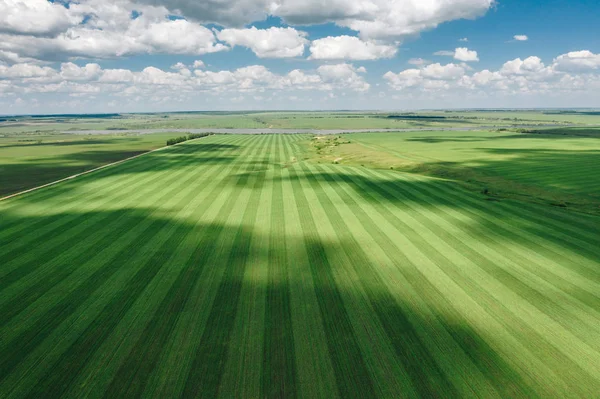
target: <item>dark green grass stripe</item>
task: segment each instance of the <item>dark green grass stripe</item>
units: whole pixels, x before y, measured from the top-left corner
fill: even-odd
[[[511,246],[504,243],[515,243],[515,236],[510,234],[502,228],[497,228],[496,224],[502,221],[510,220],[510,215],[515,215],[518,211],[497,214],[496,218],[490,219],[491,212],[487,213],[485,208],[480,208],[481,204],[474,201],[472,206],[466,207],[473,198],[462,197],[460,191],[448,190],[453,187],[443,187],[437,186],[433,189],[426,183],[412,187],[421,197],[410,197],[409,200],[417,198],[424,198],[428,201],[451,207],[479,222],[469,228],[468,233],[476,234],[492,244],[501,246],[504,255],[522,267],[543,279],[554,284],[559,289],[565,290],[564,284],[568,284],[565,293],[571,294],[586,303],[590,302],[586,298],[589,294],[574,287],[570,290],[571,283],[566,282],[552,271],[542,265],[540,260],[533,260],[529,258],[524,258],[522,254],[533,253],[537,254],[544,249],[534,243],[526,247],[520,245],[520,254]],[[462,226],[461,220],[457,219],[446,211],[446,214],[454,221],[456,226]],[[396,200],[401,201],[404,193],[399,191],[400,196]],[[370,172],[365,172],[370,177],[378,178]],[[535,252],[531,252],[531,248],[536,248]],[[483,222],[490,222],[489,226]],[[519,234],[518,230],[512,232]],[[468,196],[473,194],[462,194]],[[571,261],[565,264],[572,264]]]
[[[493,350],[481,336],[470,327],[468,323],[449,322],[441,320],[447,332],[453,337],[455,342],[473,362],[499,393],[504,397],[511,397],[517,393],[531,397],[534,393],[524,382],[517,372]],[[438,314],[447,314],[450,309],[454,320],[459,320],[463,318],[447,303],[447,299],[415,267],[408,268],[412,263],[401,253],[384,233],[374,225],[371,219],[357,204],[351,197],[346,197],[354,213],[368,232],[391,258],[399,260],[399,269],[418,293],[436,298],[426,302],[437,306]],[[418,235],[411,226],[405,224],[387,209],[381,206],[374,206],[375,210],[399,231],[410,233],[406,235],[412,243],[429,256],[436,250],[432,243],[417,239]],[[377,193],[380,198],[389,198],[388,194],[383,191],[377,184],[367,180],[356,193],[369,203],[381,203],[372,193]],[[335,174],[343,183],[336,182],[325,170],[324,179],[334,185],[347,184],[350,188],[354,183],[351,177],[347,174]],[[391,307],[395,299],[391,298],[381,298],[381,302]],[[434,256],[435,263],[450,264],[437,256]],[[373,286],[375,288],[383,286],[384,281],[376,281]],[[397,306],[404,308],[406,313],[411,312],[400,302]],[[478,265],[485,261],[479,256],[476,260]],[[404,359],[408,357],[398,354],[399,358]],[[427,372],[434,370],[428,368],[421,371]],[[449,236],[445,235],[442,239],[446,240]],[[439,230],[433,225],[434,231]],[[457,247],[463,249],[461,245]]]
[[[23,231],[39,233],[41,231],[45,231],[49,228],[55,228],[50,232],[60,231],[62,225],[71,219],[65,217],[63,213],[67,210],[76,209],[82,202],[86,202],[90,200],[89,196],[72,199],[74,200],[65,201],[65,205],[54,210],[57,213],[52,217],[37,221],[36,220],[23,222],[23,218],[15,218],[13,222],[2,226],[5,233],[0,238],[0,239],[7,243],[17,239],[18,244],[21,240]],[[135,175],[127,176],[122,169],[113,169],[109,168],[111,173],[117,172],[127,177],[119,179],[117,183],[108,179],[102,184],[94,188],[95,191],[104,193],[108,187],[112,191],[116,191],[121,187],[143,187],[144,183],[151,180],[153,176],[147,176],[141,179]],[[136,174],[146,172],[168,164],[169,160],[165,155],[156,159],[148,157],[146,159],[141,158],[132,161],[129,163],[145,167],[137,170]],[[35,201],[41,203],[48,199],[55,198],[62,194],[50,190],[36,192]],[[75,187],[69,189],[75,189],[82,186],[84,183],[78,180],[77,181],[62,183],[63,185],[71,184]],[[15,198],[15,202],[20,203],[30,199]],[[20,227],[15,231],[11,231],[13,226]],[[191,146],[188,153],[193,153]],[[62,189],[65,188],[60,185],[57,185]],[[38,239],[43,241],[43,236]],[[58,227],[54,225],[58,222]],[[126,162],[123,167],[127,166]]]
[[[74,215],[66,218],[64,214],[64,209],[59,208],[54,210],[57,214],[52,217],[43,219],[39,221],[39,229],[34,226],[27,230],[29,232],[25,236],[15,234],[13,241],[22,244],[14,250],[26,253],[30,250],[29,241],[34,240],[40,242],[44,242],[49,237],[54,237],[56,232],[66,233],[73,222],[80,215]],[[106,199],[105,203],[117,201],[123,198],[127,198],[128,194],[133,191],[137,192],[138,188],[151,190],[153,186],[146,186],[149,181],[156,181],[156,176],[150,174],[141,179],[135,177],[119,179],[116,184],[108,187],[110,193],[115,192],[123,192],[115,198],[110,197],[105,194],[106,190],[101,187],[97,189]],[[76,206],[81,202],[89,201],[89,195],[65,202],[72,205],[69,209],[76,209]],[[196,163],[195,158],[191,157],[186,162],[182,162],[181,168],[187,167]],[[20,252],[14,252],[4,255],[0,255],[0,258],[14,259]],[[148,161],[148,169],[150,170],[154,167],[159,167],[160,159],[155,163]],[[46,232],[43,236],[38,235],[42,232]],[[165,175],[160,178],[171,178]],[[11,241],[10,237],[7,237],[7,242]],[[127,187],[127,190],[122,190],[123,187]],[[86,216],[85,221],[90,223]],[[192,150],[195,147],[189,146]],[[22,218],[17,218],[17,220],[22,220]],[[33,237],[30,239],[24,239],[29,237]],[[103,206],[101,203],[98,207]]]
[[[490,237],[489,234],[479,234],[471,229],[460,228],[472,241],[463,241],[448,233],[443,233],[439,226],[433,221],[419,212],[414,217],[431,231],[439,235],[450,246],[455,249],[510,290],[529,302],[540,311],[585,341],[590,342],[590,338],[584,333],[582,321],[574,315],[555,298],[544,293],[545,289],[540,289],[535,285],[535,280],[527,283],[522,280],[522,274],[514,271],[520,269],[525,269],[546,282],[553,284],[557,290],[562,290],[569,298],[574,298],[569,291],[564,292],[564,281],[557,280],[555,276],[546,272],[541,268],[530,265],[531,261],[511,249],[511,247]],[[504,258],[514,266],[510,268],[500,266],[467,244],[471,242],[480,242],[481,248],[494,244],[499,250],[490,249],[498,256]],[[405,198],[412,202],[416,202],[419,198],[409,189],[402,191],[401,195],[395,197],[399,202]],[[454,226],[460,226],[460,222],[451,215],[445,212],[428,210],[429,213],[440,215],[450,223],[455,221]],[[382,194],[378,185],[372,184],[363,186],[365,190]],[[433,202],[437,199],[434,194],[429,197]],[[481,242],[482,235],[486,237],[486,242]]]
[[[222,265],[226,262],[229,255],[237,252],[233,248],[233,242],[235,235],[229,230],[224,230],[217,240],[219,244],[216,251],[206,255],[203,259],[204,263],[213,267],[205,268],[207,275],[202,277],[194,289],[195,294],[203,296],[208,295],[206,298],[206,307],[199,311],[195,308],[183,310],[186,316],[186,323],[191,322],[189,318],[189,313],[200,313],[202,316],[192,316],[192,319],[199,319],[203,320],[200,326],[192,325],[183,325],[178,327],[174,334],[177,338],[185,340],[181,344],[186,347],[185,358],[181,358],[182,366],[174,372],[183,379],[182,384],[169,387],[160,383],[158,384],[163,386],[158,389],[162,392],[167,391],[166,395],[170,395],[172,391],[184,390],[185,379],[189,373],[190,364],[193,360],[193,355],[196,351],[198,340],[191,337],[189,331],[198,330],[197,335],[200,338],[202,330],[207,328],[205,320],[209,315],[210,305],[213,301],[222,277],[223,269]],[[237,186],[243,185],[246,180],[242,180],[240,185],[238,179],[242,175],[246,179],[252,175],[256,176],[256,174],[248,173],[238,174],[233,173],[230,177],[235,177],[236,180],[227,182]],[[159,371],[157,369],[154,374],[155,380],[163,377],[155,374]],[[189,333],[184,333],[185,338],[179,337],[183,330]],[[264,138],[259,139],[255,138],[259,142],[265,142]],[[222,218],[229,219],[229,215],[222,215]],[[208,293],[202,293],[198,292],[206,289]],[[253,162],[248,162],[249,165],[258,165]],[[239,198],[236,203],[240,204]],[[236,215],[240,213],[237,210]],[[193,303],[198,299],[194,299]]]
[[[583,245],[596,246],[597,241],[600,234],[600,217],[596,216],[579,214],[571,212],[567,210],[557,210],[547,206],[542,214],[539,205],[534,205],[518,202],[519,216],[524,220],[541,224],[543,223],[554,229],[556,233],[560,232],[562,237],[570,241],[576,240]],[[508,204],[497,203],[498,208],[515,207],[516,202],[506,203]]]
[[[61,237],[66,238],[61,245],[53,244],[49,251],[32,259],[4,277],[0,283],[0,288],[5,289],[10,285],[43,266],[48,267],[48,262],[40,262],[40,259],[47,259],[59,262],[69,250],[73,251],[73,242],[83,242],[85,246],[75,248],[79,254],[75,259],[70,259],[68,264],[36,283],[20,296],[15,297],[0,308],[0,314],[6,315],[0,323],[0,327],[9,321],[11,317],[15,315],[46,292],[53,286],[69,275],[87,259],[90,253],[94,254],[106,247],[114,240],[115,233],[124,229],[128,219],[124,217],[130,212],[126,209],[91,218],[86,214],[75,220],[87,227],[74,236],[66,228]],[[120,197],[127,197],[131,191],[124,191]],[[95,237],[99,229],[103,236]],[[178,178],[173,178],[170,183],[176,182]],[[205,172],[205,168],[199,172]],[[119,200],[115,197],[114,202]],[[186,171],[182,169],[181,174]],[[87,244],[91,248],[86,248]]]
[[[431,246],[423,240],[418,237],[418,233],[410,234],[411,239],[420,239],[422,243],[416,242],[415,245],[422,247],[429,247],[426,251],[428,255],[436,258],[435,262],[458,284],[476,301],[489,309],[494,311],[490,315],[497,319],[506,326],[508,331],[514,336],[519,338],[523,336],[534,337],[537,343],[535,346],[527,345],[545,364],[551,365],[552,368],[557,369],[568,370],[572,377],[570,378],[565,378],[565,382],[576,381],[580,381],[583,379],[589,379],[589,374],[571,360],[547,343],[546,339],[542,336],[530,326],[521,320],[496,300],[491,297],[489,293],[477,284],[464,284],[465,280],[465,276],[458,270],[453,269],[443,255],[439,253],[435,247]],[[368,186],[372,192],[376,192],[381,189],[375,184],[372,184]],[[399,185],[396,192],[406,194]],[[399,227],[409,231],[413,230],[408,226]],[[385,198],[389,198],[389,194],[383,194]],[[429,193],[430,198],[435,198],[431,193]],[[579,389],[572,385],[572,389]],[[563,367],[568,364],[570,367]],[[518,385],[511,388],[515,389]]]
[[[50,267],[48,262],[42,262],[38,259],[48,259],[52,262],[63,262],[65,253],[75,252],[75,257],[70,259],[60,268],[52,267],[53,272],[33,285],[27,287],[25,291],[0,307],[0,314],[4,315],[0,327],[4,326],[14,316],[19,313],[58,283],[66,278],[89,258],[91,254],[95,254],[107,247],[115,240],[116,232],[125,231],[129,228],[127,215],[132,211],[123,208],[112,213],[107,213],[104,217],[96,218],[85,215],[78,219],[83,225],[87,225],[95,219],[99,219],[75,236],[71,236],[61,245],[56,245],[47,252],[34,258],[3,278],[0,287],[4,288],[42,267],[46,269]],[[179,179],[179,175],[188,176],[187,182],[190,183],[196,180],[210,169],[197,169],[197,173],[190,176],[192,170],[189,166],[170,178],[170,182],[163,189],[167,189],[174,186]],[[147,194],[143,191],[129,200],[135,203],[136,198]],[[126,197],[136,190],[124,191],[121,197]],[[83,242],[84,244],[73,249],[73,242]],[[72,232],[67,231],[63,234],[67,235]],[[118,201],[118,197],[111,200]],[[161,184],[157,180],[155,184]],[[85,221],[86,217],[91,220]]]
[[[215,398],[218,394],[227,356],[232,347],[231,337],[235,323],[239,300],[242,289],[245,264],[248,258],[252,235],[247,232],[245,227],[255,222],[258,206],[259,196],[254,192],[247,203],[242,222],[237,229],[234,239],[233,250],[230,254],[225,265],[225,269],[206,323],[207,328],[205,329],[193,359],[183,392],[184,397],[198,397]],[[239,177],[238,184],[253,190],[258,186],[260,179],[254,177],[252,182],[247,174]],[[264,180],[264,171],[261,176]]]
[[[70,348],[59,357],[53,366],[30,393],[29,397],[40,397],[43,393],[58,397],[65,393],[85,365],[121,320],[154,277],[173,254],[173,250],[181,241],[182,237],[189,228],[185,225],[172,225],[169,220],[157,220],[145,231],[150,233],[148,237],[142,237],[140,243],[146,243],[147,247],[152,248],[157,246],[148,239],[152,237],[162,230],[165,236],[165,240],[158,250],[152,253],[151,257],[136,273],[129,281],[126,287],[114,296],[102,311],[70,347]],[[126,265],[130,259],[135,259],[137,254],[126,249],[122,259]],[[187,204],[196,193],[192,190],[180,200],[178,204]],[[88,287],[91,292],[102,284],[94,284],[94,288]],[[86,281],[93,284],[95,275]],[[180,185],[186,186],[184,182]],[[191,178],[195,177],[191,173]],[[102,282],[107,280],[102,278]]]
[[[83,303],[87,297],[93,294],[95,290],[101,286],[115,273],[119,270],[122,264],[126,264],[136,257],[137,252],[131,248],[143,248],[162,229],[168,226],[169,220],[155,220],[149,224],[132,243],[106,261],[105,266],[98,269],[84,280],[78,286],[44,314],[36,323],[6,346],[6,350],[3,357],[0,361],[0,381],[7,376],[10,372],[19,362],[23,358],[40,344],[48,335]],[[167,198],[171,192],[166,192],[163,198]],[[119,319],[117,313],[114,318]],[[127,295],[127,290],[122,293]]]
[[[36,202],[40,202],[53,198],[71,189],[79,187],[90,181],[94,183],[105,177],[111,177],[112,174],[118,173],[125,176],[132,175],[125,178],[120,179],[119,183],[124,184],[126,180],[130,184],[133,182],[135,186],[140,186],[139,174],[154,170],[158,170],[172,162],[169,156],[175,147],[152,154],[151,156],[138,158],[118,166],[118,169],[112,168],[108,168],[82,177],[74,181],[62,183],[56,186],[56,190],[47,189],[30,194],[31,198],[16,198],[10,203],[21,204],[34,198]],[[57,215],[52,218],[42,222],[37,222],[34,226],[27,222],[23,223],[22,219],[18,218],[9,223],[2,224],[2,231],[0,231],[0,240],[8,243],[11,236],[17,236],[16,234],[21,231],[36,231],[47,226],[52,221],[63,221],[62,215]],[[198,145],[191,144],[187,144],[182,146],[177,146],[177,155],[188,155],[196,152]],[[65,209],[74,209],[82,202],[86,202],[90,200],[88,196],[79,200],[65,202],[63,206],[56,209],[56,211],[64,212]],[[103,183],[94,188],[94,192],[101,192],[115,182],[108,179]],[[10,207],[2,206],[0,212],[6,212],[10,210]],[[16,231],[12,230],[16,227]]]
[[[526,203],[522,203],[510,201],[503,201],[484,208],[480,202],[475,209],[483,209],[487,212],[493,214],[510,214],[513,219],[531,224],[535,223],[542,224],[551,228],[546,229],[545,233],[549,236],[554,237],[554,242],[558,242],[563,241],[571,247],[575,248],[578,253],[585,252],[589,258],[597,260],[600,259],[600,247],[596,246],[598,236],[600,232],[598,228],[598,223],[592,223],[600,220],[597,216],[589,216],[579,215],[574,213],[570,214],[566,211],[556,211],[548,207],[544,213],[539,212],[539,206],[534,207]],[[457,194],[463,190],[458,189],[453,191]],[[470,203],[474,203],[472,194],[470,197]],[[504,215],[503,219],[507,219]]]
[[[147,242],[169,224],[168,220],[149,221],[135,240],[105,262],[105,266],[98,269],[78,286],[75,290],[68,294],[58,303],[49,310],[30,328],[14,340],[13,344],[7,345],[8,353],[0,362],[0,378],[4,378],[12,368],[50,334],[64,320],[77,309],[77,307],[99,287],[121,268],[121,265],[126,264],[137,257],[138,252],[131,249],[134,248],[153,248]],[[180,200],[179,204],[185,204],[189,198],[194,195],[193,189],[188,195]],[[169,198],[172,193],[167,191],[158,201]],[[192,173],[189,178],[190,182],[195,178]],[[173,191],[177,190],[177,186]]]
[[[445,186],[439,182],[428,182],[416,188],[422,190],[429,189],[429,192],[437,191],[449,194],[446,198],[440,197],[439,201],[452,207],[462,209],[476,220],[480,220],[480,226],[486,226],[486,230],[493,234],[501,235],[507,242],[512,242],[527,250],[536,247],[536,253],[552,261],[570,265],[569,269],[595,282],[600,282],[600,271],[592,266],[600,260],[600,254],[597,246],[586,245],[570,239],[560,231],[556,231],[549,226],[548,220],[542,219],[538,222],[534,222],[521,212],[521,208],[517,203],[495,204],[491,206],[480,201],[476,201],[472,196],[457,189],[452,190],[450,184]],[[570,252],[587,259],[586,263],[575,263],[564,251]],[[527,227],[531,228],[532,232],[526,231]]]
[[[148,160],[152,156],[157,154],[186,152],[188,146],[202,142],[211,141],[218,136],[208,136],[199,141],[197,140],[187,142],[182,144],[161,149],[160,151],[148,152],[142,156],[115,166],[107,167],[91,173],[85,174],[79,177],[76,182],[74,181],[62,183],[58,186],[52,186],[47,188],[42,191],[32,192],[16,198],[7,202],[7,206],[19,206],[12,201],[19,201],[19,199],[35,195],[37,200],[45,199],[45,197],[54,196],[62,191],[60,186],[71,185],[78,185],[91,180],[93,181],[98,180],[114,173],[114,168],[117,167],[123,173],[128,173],[139,170],[140,166]],[[146,155],[148,153],[150,157]]]
[[[294,168],[290,168],[290,180],[293,188],[301,224],[304,234],[304,240],[324,329],[327,340],[327,345],[333,367],[340,398],[371,398],[376,397],[374,386],[359,346],[348,314],[333,275],[333,267],[327,258],[325,249],[319,238],[316,225],[312,217],[310,207],[299,181],[300,177]]]
[[[514,202],[489,203],[473,196],[473,193],[465,191],[458,186],[450,183],[436,180],[424,181],[414,188],[421,191],[426,190],[425,196],[430,196],[432,192],[443,192],[444,196],[439,196],[438,202],[453,208],[460,208],[473,219],[480,221],[478,225],[483,226],[492,234],[499,234],[509,242],[513,242],[524,248],[537,248],[536,253],[549,259],[566,264],[571,264],[571,270],[577,271],[581,275],[596,280],[600,275],[600,271],[596,271],[585,264],[576,264],[561,251],[557,251],[557,245],[563,248],[584,257],[593,263],[600,259],[597,246],[590,246],[571,240],[567,234],[563,234],[560,228],[554,229],[550,225],[550,220],[539,217],[537,224],[521,212],[525,204]],[[523,230],[523,223],[534,229],[533,234]],[[585,229],[578,229],[579,233],[584,233]]]
[[[338,211],[335,205],[323,190],[311,171],[303,167],[304,172],[323,207],[328,210],[328,218],[337,226],[336,230],[357,273],[361,278],[361,284],[366,294],[394,347],[398,360],[402,363],[419,395],[423,397],[431,396],[440,397],[457,397],[458,393],[445,374],[440,368],[415,329],[409,321],[408,309],[400,306],[388,290],[383,288],[385,284],[379,275],[371,266],[371,262],[360,245],[349,231],[348,227]],[[350,206],[354,205],[353,210],[362,223],[367,232],[379,239],[384,239],[384,235],[371,224],[370,218],[362,215],[353,198],[348,196],[342,196],[346,204]],[[336,185],[335,181],[325,172],[324,180],[332,185]]]
[[[218,245],[217,239],[225,229],[225,225],[213,225],[215,226],[204,227],[192,256],[185,267],[180,271],[178,277],[165,297],[156,310],[152,319],[146,326],[144,331],[126,359],[122,364],[107,390],[104,396],[108,398],[119,397],[141,397],[149,379],[160,358],[162,350],[174,329],[181,313],[188,302],[195,286],[206,264],[203,260],[207,253],[212,253]],[[238,194],[230,196],[220,209],[219,214],[229,214],[236,202],[239,194],[239,189]],[[213,199],[217,197],[223,188],[218,186],[211,193],[209,197]],[[262,174],[257,176],[259,183],[264,177],[264,171]],[[141,363],[140,359],[145,359]]]
[[[296,397],[297,388],[295,379],[296,375],[294,356],[294,344],[291,311],[291,296],[287,272],[285,227],[283,223],[285,219],[281,178],[281,168],[276,167],[274,175],[272,202],[271,229],[270,233],[268,259],[268,278],[266,298],[263,356],[264,361],[261,385],[261,398],[292,398]],[[282,157],[282,135],[276,144],[281,160],[286,161],[286,152]],[[288,138],[283,138],[286,142]]]
[[[119,179],[119,185],[127,183],[140,186],[140,180],[147,180],[150,176],[140,179],[139,174],[144,173],[148,171],[160,169],[169,165],[172,161],[169,156],[169,149],[151,156],[139,158],[123,164],[118,167],[118,169],[112,168],[106,170],[112,174],[118,173],[126,177]],[[0,233],[0,240],[8,244],[12,237],[19,237],[19,233],[23,231],[34,232],[47,229],[53,222],[57,221],[64,224],[68,219],[59,214],[52,217],[36,223],[35,221],[24,221],[20,218],[11,218],[12,222],[3,223]],[[62,191],[48,189],[36,192],[31,194],[32,198],[17,198],[12,202],[21,204],[25,201],[31,201],[34,197],[36,202],[41,202],[54,197],[77,187],[80,187],[86,183],[79,180],[71,182],[66,182],[56,186],[57,188],[61,188]],[[91,193],[87,192],[85,198],[77,199],[70,201],[65,201],[63,206],[57,206],[56,212],[63,212],[67,209],[76,209],[80,203],[89,201]],[[186,155],[194,153],[198,146],[189,145],[179,147],[178,155]],[[102,193],[106,187],[112,188],[114,182],[110,179],[106,179],[104,184],[101,184],[94,188],[93,193]],[[4,206],[0,208],[0,212],[6,212],[7,210]],[[96,177],[96,173],[89,176]],[[69,184],[76,186],[72,188]],[[96,179],[91,182],[99,181]]]
[[[34,240],[44,243],[47,237],[53,237],[57,231],[65,233],[71,225],[72,221],[79,216],[77,214],[70,217],[64,215],[65,210],[60,208],[55,209],[56,215],[39,221],[39,229],[35,226],[31,226],[26,235],[17,234],[13,235],[15,243],[22,243],[15,251],[20,250],[24,252],[29,249],[29,241]],[[122,198],[126,198],[130,191],[136,191],[140,187],[151,191],[152,187],[146,184],[151,181],[156,181],[156,176],[152,175],[148,175],[141,179],[135,177],[118,179],[117,184],[109,186],[109,192],[118,192],[122,191],[122,194],[114,198],[109,197],[105,194],[101,195],[106,198],[106,202],[113,202]],[[75,208],[81,202],[89,201],[89,195],[80,198],[64,202],[72,205],[68,209]],[[181,168],[190,166],[197,161],[191,156],[190,159],[181,163]],[[15,259],[18,253],[12,253],[5,255],[0,255],[0,258]],[[148,168],[150,170],[154,167],[159,167],[160,159],[155,163],[148,161]],[[104,192],[101,186],[95,192]],[[15,220],[22,222],[22,217]],[[160,178],[171,178],[165,175]],[[120,190],[126,186],[128,190]],[[85,222],[90,223],[86,217]],[[10,237],[8,237],[6,242],[10,241]],[[188,146],[191,150],[195,147]],[[45,232],[41,237],[39,234]]]
[[[170,227],[166,220],[155,227],[159,229],[169,228],[175,230],[170,232],[169,237],[152,257],[132,278],[124,289],[115,296],[102,312],[86,329],[70,347],[61,355],[53,366],[38,382],[27,397],[38,398],[43,396],[52,397],[61,397],[67,391],[82,369],[132,306],[163,265],[172,255],[172,249],[176,247],[186,230],[186,226]],[[157,230],[152,229],[154,234]]]

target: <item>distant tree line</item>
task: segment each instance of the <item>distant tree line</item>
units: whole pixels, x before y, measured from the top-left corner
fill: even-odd
[[[184,142],[190,140],[201,138],[211,135],[208,133],[200,133],[198,134],[190,134],[186,136],[182,136],[175,138],[167,140],[167,146],[169,146]]]

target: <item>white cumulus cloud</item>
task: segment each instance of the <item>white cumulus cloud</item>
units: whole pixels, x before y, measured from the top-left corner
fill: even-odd
[[[280,17],[289,24],[306,25],[318,24],[329,22],[358,31],[363,38],[399,37],[415,34],[427,29],[431,29],[444,22],[459,19],[472,19],[484,15],[496,1],[494,0],[324,0],[207,0],[203,1],[191,0],[138,0],[141,2],[157,6],[164,6],[173,12],[180,12],[185,16],[204,23],[209,22],[227,26],[239,26],[264,19],[268,15]]]
[[[553,69],[559,71],[592,71],[600,68],[600,54],[595,54],[588,50],[584,50],[580,51],[571,52],[559,56],[554,60]]]
[[[514,40],[519,41],[528,41],[529,39],[527,35],[515,35],[513,38]]]
[[[470,50],[467,48],[456,48],[455,51],[454,55],[454,59],[465,62],[474,62],[479,61],[478,55],[477,51]]]
[[[306,33],[290,27],[286,28],[272,27],[268,29],[259,29],[253,27],[248,29],[225,29],[217,33],[218,38],[232,46],[244,46],[250,48],[259,58],[281,58],[298,57],[304,54],[305,45],[307,44]]]
[[[391,45],[382,44],[372,41],[364,41],[357,37],[344,35],[336,37],[331,36],[313,41],[310,47],[311,54],[309,59],[320,60],[374,60],[384,58],[392,58],[397,52],[397,48]]]
[[[64,31],[68,28],[81,22],[83,17],[78,15],[74,15],[65,7],[59,3],[52,3],[47,0],[0,0],[0,32],[4,33],[25,34],[44,36],[51,36]]]

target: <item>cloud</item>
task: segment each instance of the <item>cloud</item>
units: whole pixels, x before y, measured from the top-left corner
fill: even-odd
[[[431,62],[427,60],[420,58],[413,58],[408,60],[408,63],[412,65],[418,66],[422,66],[430,64]]]
[[[310,47],[311,54],[309,59],[318,60],[374,60],[382,58],[392,58],[397,52],[397,48],[394,46],[382,44],[372,41],[363,41],[357,37],[349,36],[343,36],[333,37],[329,36],[324,38],[313,41]]]
[[[214,23],[225,26],[240,26],[257,21],[263,20],[269,15],[280,17],[289,24],[304,25],[311,25],[329,22],[358,31],[362,38],[402,37],[416,34],[424,30],[433,28],[444,22],[459,19],[473,19],[484,15],[496,1],[492,0],[431,0],[427,1],[417,0],[247,0],[211,0],[207,1],[187,0],[139,0],[147,4],[164,6],[173,12],[179,12],[186,17],[205,23]]]
[[[307,34],[292,28],[284,28],[272,27],[268,29],[259,29],[254,27],[247,29],[225,29],[217,33],[218,38],[232,46],[244,46],[250,48],[259,58],[281,58],[298,57],[303,55],[305,47],[308,41],[306,38]]]
[[[571,52],[559,56],[554,60],[552,68],[557,71],[574,72],[594,71],[600,68],[600,54],[595,54],[588,50],[583,50],[581,51]]]
[[[195,69],[203,68],[205,67],[205,63],[203,61],[199,60],[195,60],[192,66]]]
[[[528,41],[529,39],[527,35],[516,35],[512,38],[516,41]]]
[[[466,62],[475,62],[479,61],[478,55],[477,51],[470,50],[464,47],[460,47],[462,48],[457,48],[453,51],[438,51],[432,55],[439,56],[450,56],[459,61]]]
[[[178,70],[188,69],[187,68],[187,66],[181,62],[179,62],[171,66],[171,69]]]
[[[442,65],[438,63],[436,63],[427,66],[421,70],[420,70],[423,77],[431,79],[450,80],[458,78],[465,74],[465,69],[461,66],[451,63],[446,65]]]
[[[134,19],[130,18],[133,5],[124,0],[113,4],[104,3],[97,0],[82,0],[81,3],[72,3],[67,10],[73,17],[87,15],[87,23],[69,27],[65,31],[52,36],[37,36],[26,34],[0,33],[0,51],[15,54],[22,59],[26,58],[53,61],[61,61],[66,59],[79,57],[88,58],[106,58],[142,54],[154,54],[159,53],[199,55],[227,50],[227,46],[217,43],[214,33],[204,26],[185,20],[169,20],[167,9],[161,8],[145,7],[139,17]]]
[[[39,78],[56,76],[59,73],[53,69],[49,67],[42,67],[37,65],[27,64],[16,64],[9,67],[0,65],[0,78],[9,79],[18,79]]]
[[[19,34],[28,34],[36,36],[51,36],[64,31],[70,27],[78,24],[82,21],[83,17],[78,15],[73,15],[66,7],[59,3],[52,3],[47,0],[0,0],[0,33]]]
[[[469,41],[468,38],[464,37],[466,38],[462,38],[458,40],[461,42],[468,42]]]
[[[464,62],[478,62],[479,60],[478,54],[477,51],[466,49],[468,48],[457,48],[454,55],[454,59]]]
[[[262,93],[268,91],[281,93],[293,91],[330,91],[345,90],[363,92],[369,90],[370,86],[360,74],[366,72],[365,67],[356,68],[350,64],[323,65],[311,72],[296,69],[286,74],[278,74],[261,65],[252,65],[232,70],[212,71],[197,69],[192,72],[182,63],[174,64],[174,71],[165,71],[150,65],[139,72],[126,69],[104,69],[95,63],[89,63],[81,66],[71,62],[61,64],[59,70],[49,67],[30,64],[17,64],[10,66],[0,66],[0,80],[2,92],[27,94],[44,93],[62,93],[81,98],[80,93],[98,93],[106,96],[121,97],[141,96],[148,98],[156,95],[166,99],[171,95],[179,97],[201,92],[214,93]]]
[[[522,60],[519,58],[509,61],[504,64],[500,70],[500,73],[507,76],[514,75],[530,75],[551,74],[551,69],[546,67],[540,58],[535,56],[532,56]]]
[[[435,64],[419,69],[409,69],[396,73],[389,71],[383,77],[391,88],[395,90],[407,91],[411,93],[435,91],[442,95],[448,95],[456,99],[471,95],[498,96],[509,96],[536,95],[538,99],[561,96],[578,93],[584,93],[593,98],[597,98],[597,92],[600,88],[600,74],[594,72],[600,69],[600,56],[585,50],[561,55],[555,58],[551,66],[546,65],[540,57],[532,56],[523,59],[519,58],[505,62],[496,72],[488,69],[472,72],[463,65],[449,64],[445,65]],[[566,104],[557,100],[561,104]]]
[[[454,58],[457,60],[465,62],[475,62],[479,61],[478,55],[477,51],[473,51],[468,49],[469,48],[457,48],[455,49]]]
[[[397,43],[404,37],[417,34],[447,21],[481,16],[494,4],[494,0],[359,0],[122,0],[115,1],[89,0],[69,1],[65,7],[62,1],[51,2],[46,0],[0,0],[0,48],[4,59],[10,58],[12,63],[20,63],[35,59],[47,61],[63,61],[76,58],[106,58],[157,53],[199,55],[227,50],[228,46],[218,42],[213,31],[202,25],[210,22],[227,28],[215,30],[220,40],[232,46],[246,46],[261,58],[281,58],[302,56],[306,42],[306,34],[291,28],[248,29],[236,28],[248,23],[265,20],[267,16],[281,17],[287,23],[312,25],[329,22],[358,32],[360,39],[349,36],[340,39],[326,38],[314,43],[313,59],[362,60],[393,57],[396,52]],[[349,43],[357,46],[354,52],[348,50]],[[177,19],[170,18],[173,14],[185,17]]]
[[[321,66],[316,70],[324,82],[339,87],[346,88],[357,91],[365,91],[369,90],[370,86],[362,77],[358,75],[359,71],[355,67],[350,64],[345,64],[325,65]]]
[[[455,81],[463,77],[466,71],[463,67],[452,63],[445,65],[437,63],[426,66],[421,69],[408,69],[396,74],[390,71],[386,73],[383,77],[393,89],[400,90],[411,88],[420,87],[427,90],[436,90],[448,88],[450,81]]]

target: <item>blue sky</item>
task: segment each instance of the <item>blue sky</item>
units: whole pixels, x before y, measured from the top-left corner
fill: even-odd
[[[489,107],[600,107],[600,2],[588,0],[517,1],[467,0],[271,0],[83,0],[58,3],[45,0],[0,0],[0,114],[62,112],[128,112],[174,110],[247,109],[391,109]]]

